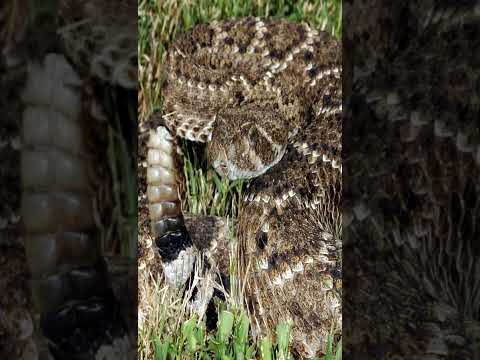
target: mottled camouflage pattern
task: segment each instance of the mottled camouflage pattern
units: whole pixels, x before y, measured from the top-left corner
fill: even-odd
[[[191,140],[206,142],[209,158],[217,171],[231,179],[254,178],[247,189],[238,220],[237,236],[239,241],[239,277],[247,282],[245,289],[255,334],[271,332],[280,320],[293,320],[293,351],[301,356],[311,357],[325,351],[326,337],[332,328],[341,329],[341,215],[339,210],[341,195],[341,135],[342,91],[341,87],[342,59],[340,44],[326,33],[313,30],[305,25],[279,20],[248,17],[197,26],[181,36],[170,46],[164,68],[164,121],[172,133]]]

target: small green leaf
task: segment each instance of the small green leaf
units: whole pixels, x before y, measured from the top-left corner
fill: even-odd
[[[263,360],[272,360],[272,342],[269,336],[263,338],[260,343],[260,359]]]
[[[284,322],[277,324],[277,330],[276,328],[277,334],[277,342],[279,349],[284,351],[288,351],[289,342],[290,334],[290,324],[285,322]]]
[[[248,339],[248,335],[250,322],[248,317],[245,312],[242,312],[240,316],[239,323],[237,329],[237,336],[238,340],[245,344],[247,343]]]
[[[228,311],[223,311],[220,315],[218,333],[218,338],[220,342],[225,343],[227,342],[232,332],[232,330],[234,322],[234,316],[232,312]]]
[[[191,354],[195,352],[197,348],[197,339],[194,332],[196,324],[196,319],[197,318],[193,317],[192,318],[188,320],[182,324],[182,334],[187,343],[187,351],[190,355]]]
[[[342,340],[340,340],[337,345],[337,349],[335,357],[336,360],[341,360],[342,358]]]
[[[155,358],[155,360],[166,360],[169,352],[170,343],[168,339],[166,342],[162,343],[158,337],[157,336],[154,340]]]

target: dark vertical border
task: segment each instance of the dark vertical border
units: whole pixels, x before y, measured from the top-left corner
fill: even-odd
[[[115,1],[39,0],[5,0],[0,7],[0,294],[0,359],[42,358],[48,350],[54,358],[93,359],[100,351],[108,359],[135,359],[137,343],[137,190],[136,176],[137,156],[137,2],[130,0]],[[53,113],[60,110],[53,105],[35,101],[24,93],[33,65],[41,69],[50,53],[74,69],[76,76],[65,70],[64,77],[52,70],[58,84],[68,83],[77,95],[80,116],[75,120],[56,124]],[[50,107],[52,111],[48,116],[38,116],[38,126],[32,126],[26,137],[25,108]],[[80,178],[87,177],[92,180],[93,196],[83,187],[85,180],[70,179],[73,184],[82,183],[81,189],[65,182],[65,173],[72,169]],[[52,79],[46,76],[35,84],[39,94],[52,92]],[[46,163],[51,181],[47,184],[40,184],[45,169],[38,165]],[[86,141],[79,150],[69,148],[69,135],[73,148],[78,138],[85,136]],[[27,223],[26,198],[36,212]],[[28,241],[41,238],[47,246],[28,247]],[[43,194],[48,201],[44,203],[29,199],[30,194]],[[61,306],[45,311],[50,299],[61,300]],[[75,207],[81,196],[89,204],[77,213]],[[29,163],[24,159],[33,154],[39,164]],[[95,216],[95,224],[83,229],[79,224],[88,223]],[[55,218],[45,215],[49,210],[56,214]],[[56,269],[41,267],[48,263]],[[66,220],[73,213],[73,223]],[[43,286],[34,288],[35,280]],[[72,81],[77,75],[81,81]]]
[[[343,35],[344,53],[344,171],[343,175],[344,223],[344,353],[346,358],[359,359],[461,359],[478,359],[480,355],[479,336],[480,313],[479,208],[480,131],[479,114],[480,15],[478,1],[464,1],[460,3],[404,1],[344,1]]]

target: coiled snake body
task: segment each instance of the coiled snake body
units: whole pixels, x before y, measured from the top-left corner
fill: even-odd
[[[178,287],[188,279],[194,263],[192,252],[195,247],[181,219],[178,196],[173,186],[175,163],[168,154],[173,151],[172,136],[176,135],[195,141],[206,142],[209,160],[217,172],[230,179],[253,178],[246,193],[238,220],[238,277],[245,281],[246,293],[256,333],[269,332],[280,319],[293,322],[294,351],[303,356],[311,357],[324,351],[329,330],[341,327],[341,217],[339,209],[341,194],[341,52],[339,44],[327,33],[315,31],[307,26],[280,20],[254,18],[250,17],[199,26],[181,36],[169,47],[163,75],[164,111],[163,126],[151,134],[147,176],[153,235],[163,260],[163,270],[169,283]],[[163,153],[159,141],[163,137]]]

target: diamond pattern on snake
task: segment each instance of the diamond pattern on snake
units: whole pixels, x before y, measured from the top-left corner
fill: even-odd
[[[256,333],[269,333],[280,320],[293,322],[293,351],[303,357],[310,358],[325,351],[326,338],[333,324],[338,331],[341,327],[342,253],[341,239],[342,219],[340,211],[342,166],[341,154],[342,112],[342,54],[339,42],[326,33],[312,29],[306,25],[275,19],[246,17],[196,26],[190,31],[180,35],[169,48],[163,70],[164,115],[150,135],[147,176],[152,231],[167,280],[172,286],[180,286],[186,282],[193,267],[193,254],[199,247],[194,238],[195,229],[185,227],[178,199],[175,153],[175,136],[206,143],[208,159],[218,173],[230,179],[250,179],[237,221],[236,236],[238,243],[238,278],[245,280],[246,298]],[[213,264],[222,258],[213,252],[210,257]],[[217,248],[219,252],[225,246],[220,239]]]

